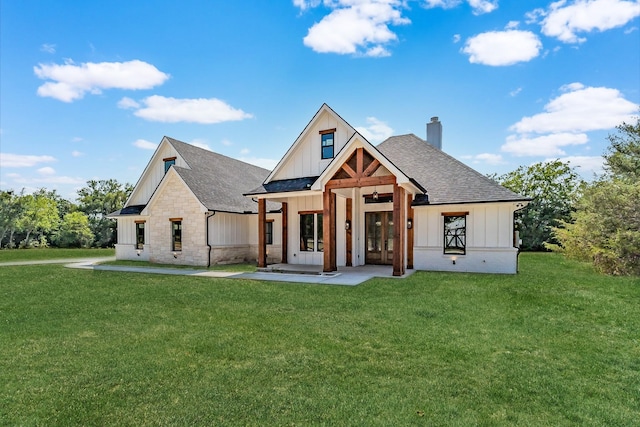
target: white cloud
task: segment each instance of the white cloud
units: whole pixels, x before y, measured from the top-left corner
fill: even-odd
[[[521,62],[527,62],[539,55],[542,44],[536,35],[530,31],[510,30],[504,31],[493,31],[479,34],[468,39],[461,51],[469,56],[469,62],[492,66],[504,66],[511,65]]]
[[[501,146],[501,151],[506,152],[518,157],[527,156],[543,156],[547,157],[556,156],[562,156],[567,153],[561,147],[573,145],[580,145],[588,142],[588,138],[586,134],[580,133],[576,134],[572,133],[553,133],[555,134],[533,137],[525,135],[511,135],[507,137],[506,143]]]
[[[240,155],[245,156],[250,153],[250,150],[248,148],[244,148],[240,150]]]
[[[32,167],[38,164],[43,163],[49,163],[57,161],[54,157],[46,155],[22,155],[6,153],[0,153],[0,167],[5,168],[15,168]]]
[[[143,107],[135,111],[135,115],[144,119],[151,121],[167,122],[171,123],[180,122],[188,122],[206,124],[212,124],[230,121],[236,121],[254,117],[253,116],[239,109],[234,108],[219,99],[214,98],[206,99],[202,98],[196,99],[180,99],[153,95],[142,100]]]
[[[40,175],[47,176],[51,176],[56,174],[56,170],[51,167],[44,167],[37,170],[37,171]]]
[[[461,35],[459,34],[454,34],[453,38],[452,39],[453,43],[455,44],[459,43],[461,39]]]
[[[117,104],[118,108],[125,109],[132,109],[139,108],[140,104],[131,98],[127,97],[123,97]]]
[[[43,176],[34,178],[25,177],[19,174],[6,174],[15,183],[23,185],[28,185],[30,184],[38,186],[50,187],[55,184],[66,184],[77,185],[86,183],[85,179],[79,177],[57,176],[54,174],[45,174]],[[26,192],[33,192],[29,189],[25,189]]]
[[[154,150],[157,148],[157,144],[143,139],[138,139],[131,144],[135,146],[136,147],[141,149],[150,150]]]
[[[571,167],[575,167],[580,174],[585,178],[590,178],[594,175],[601,175],[604,171],[604,158],[601,156],[567,156],[559,158],[560,161],[569,163]],[[556,159],[547,159],[547,161],[554,160]]]
[[[391,55],[385,45],[397,40],[397,35],[389,29],[389,25],[403,25],[411,22],[402,16],[400,9],[405,6],[405,2],[398,0],[372,0],[368,1],[356,0],[336,0],[334,1],[325,1],[324,5],[329,7],[333,10],[319,22],[315,23],[309,30],[307,35],[303,40],[304,44],[319,53],[351,54],[378,57]],[[303,10],[317,5],[316,2],[295,1],[294,4]]]
[[[522,90],[522,88],[520,87],[515,89],[508,94],[512,97],[513,97],[517,96]]]
[[[250,157],[239,157],[237,159],[246,163],[252,164],[269,170],[273,170],[277,164],[279,160],[262,158]]]
[[[355,129],[362,135],[370,142],[380,142],[390,137],[393,133],[393,129],[383,122],[374,117],[366,117],[367,127],[356,127]]]
[[[472,155],[462,156],[462,159],[471,160],[475,164],[483,163],[491,165],[496,165],[505,163],[503,159],[502,155],[496,154],[486,153],[482,153],[477,155]]]
[[[229,140],[228,139],[224,139],[221,141],[222,145],[226,146],[230,146],[234,144]]]
[[[550,4],[548,11],[537,9],[530,14],[531,20],[544,16],[541,22],[543,34],[551,37],[555,37],[566,43],[580,43],[587,40],[577,34],[582,33],[588,33],[596,30],[601,32],[625,25],[636,17],[640,15],[640,2],[623,0],[577,0],[569,2],[562,0]]]
[[[604,87],[586,87],[579,83],[572,83],[561,88],[565,93],[552,100],[544,106],[544,112],[529,117],[525,117],[511,127],[514,132],[523,133],[580,132],[611,129],[624,121],[631,122],[638,109],[638,105],[626,100],[618,90]]]
[[[54,54],[56,51],[56,45],[54,44],[48,44],[46,43],[41,46],[40,50],[47,53]]]
[[[145,62],[137,60],[122,62],[83,63],[78,66],[69,60],[64,65],[54,64],[40,64],[34,68],[34,72],[39,79],[52,80],[41,85],[37,91],[38,95],[44,97],[51,97],[64,102],[70,102],[83,98],[86,93],[100,94],[103,89],[122,89],[135,90],[152,88],[165,82],[170,76],[160,71],[154,66]]]
[[[71,155],[74,157],[79,157],[84,156],[84,153],[83,153],[79,151],[75,150],[73,151],[72,151]]]
[[[70,141],[75,142],[82,142],[84,139],[80,137],[75,137]]]
[[[498,0],[467,0],[467,2],[471,7],[474,14],[478,15],[491,12],[498,8]],[[463,2],[460,0],[424,0],[423,5],[427,8],[432,8],[439,7],[445,9],[453,8],[457,6]]]

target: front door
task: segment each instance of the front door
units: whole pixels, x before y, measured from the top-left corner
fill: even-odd
[[[369,212],[365,213],[366,242],[366,249],[365,262],[368,264],[387,264],[391,265],[393,261],[393,216],[391,211],[387,212]]]

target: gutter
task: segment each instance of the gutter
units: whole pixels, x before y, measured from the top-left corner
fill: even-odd
[[[216,211],[214,210],[208,210],[206,214],[205,220],[206,228],[205,236],[206,244],[208,247],[208,255],[207,267],[208,269],[211,265],[211,258],[210,258],[212,247],[209,242],[209,218],[213,217],[216,213]]]

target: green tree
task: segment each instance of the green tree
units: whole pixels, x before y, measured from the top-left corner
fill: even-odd
[[[13,238],[18,226],[18,222],[21,216],[23,208],[21,201],[21,195],[17,195],[12,191],[0,191],[0,249],[2,246],[2,241],[8,233],[8,241],[5,247],[14,248]]]
[[[107,215],[123,207],[127,199],[133,188],[130,184],[121,184],[115,179],[107,180],[91,180],[87,182],[87,186],[78,191],[79,210],[88,216],[90,229],[94,236],[94,240],[93,245],[100,247],[109,247],[114,245],[116,240],[116,221],[108,218]]]
[[[624,275],[640,275],[640,116],[634,125],[624,123],[617,127],[618,134],[609,136],[610,145],[604,157],[606,174],[600,179],[587,186],[570,221],[563,222],[555,231],[564,252],[570,257],[590,261],[598,271],[609,274]]]
[[[90,229],[88,217],[82,212],[70,212],[65,215],[61,224],[58,232],[55,237],[54,243],[59,247],[65,248],[72,247],[89,247],[93,242],[94,236]]]
[[[540,162],[527,167],[523,166],[502,176],[492,177],[502,185],[517,193],[533,199],[528,206],[518,213],[517,221],[524,250],[545,250],[545,244],[557,242],[552,230],[563,221],[569,220],[575,202],[584,183],[570,165],[559,160],[547,162]]]
[[[24,240],[24,245],[28,247],[32,245],[30,238],[32,234],[37,234],[40,241],[44,233],[49,232],[58,225],[59,219],[57,208],[54,201],[42,195],[29,195],[20,196],[20,201],[23,209],[20,217],[18,220],[18,227],[27,234]]]

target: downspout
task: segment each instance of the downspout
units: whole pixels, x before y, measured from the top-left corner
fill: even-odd
[[[208,247],[208,258],[207,267],[208,269],[211,265],[211,260],[210,256],[211,256],[212,247],[210,243],[209,242],[209,218],[213,217],[216,213],[216,211],[214,210],[208,210],[206,214],[205,220],[206,228],[205,238],[206,240],[206,244]]]
[[[515,227],[516,223],[515,219],[516,217],[516,213],[523,210],[527,207],[528,204],[524,204],[523,206],[519,207],[521,203],[517,203],[519,204],[516,204],[516,208],[513,213],[513,221],[514,239],[516,234]],[[514,242],[517,246],[516,265],[516,273],[519,273],[519,257],[521,250],[519,240],[520,240],[519,236],[519,232],[518,235],[518,241]]]

